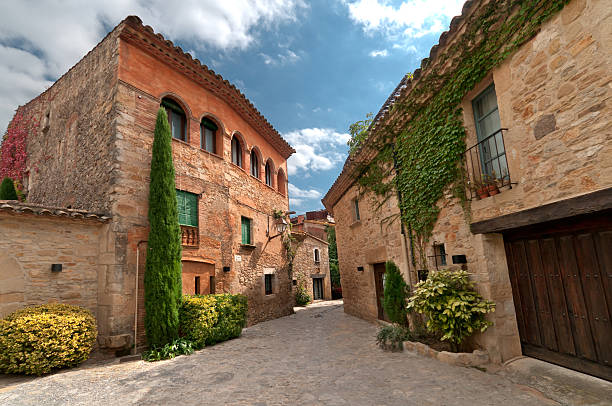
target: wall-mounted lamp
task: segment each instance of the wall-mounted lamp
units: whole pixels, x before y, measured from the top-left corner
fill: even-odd
[[[282,235],[286,230],[288,225],[285,219],[281,217],[280,218],[276,218],[274,224],[278,234],[273,236],[268,236],[269,241],[270,240],[277,237]]]
[[[62,264],[52,264],[51,267],[51,271],[54,272],[61,272],[62,270]]]
[[[223,272],[228,273],[226,272],[230,272],[231,269],[230,266],[224,266],[223,268]]]

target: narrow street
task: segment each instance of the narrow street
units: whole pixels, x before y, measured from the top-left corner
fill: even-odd
[[[554,404],[539,395],[502,377],[471,368],[456,367],[408,353],[390,353],[379,350],[375,343],[376,326],[344,313],[341,301],[319,303],[297,311],[295,315],[262,323],[247,329],[241,338],[210,347],[191,355],[157,363],[135,362],[85,367],[40,378],[0,389],[0,405],[94,404],[101,405],[151,404],[272,405],[460,405],[529,405]]]

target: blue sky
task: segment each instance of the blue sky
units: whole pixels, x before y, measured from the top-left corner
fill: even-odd
[[[94,0],[84,3],[78,0],[48,1],[24,0],[18,2],[5,2],[0,9],[0,126],[5,129],[15,108],[36,96],[75,63],[127,14],[138,14],[143,21],[193,55],[239,88],[298,152],[288,160],[291,208],[299,212],[322,208],[320,201],[341,170],[347,151],[348,128],[351,123],[363,119],[368,112],[376,113],[403,75],[416,69],[455,15],[460,14],[462,0],[318,0],[307,2],[300,0],[185,0],[178,3],[156,0]]]

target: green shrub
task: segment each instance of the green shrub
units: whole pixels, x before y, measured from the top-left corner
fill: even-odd
[[[89,310],[76,306],[61,304],[49,304],[18,310],[0,321],[0,372],[7,373],[19,373],[41,375],[58,368],[75,366],[84,361],[88,358],[97,337],[96,320]]]
[[[378,345],[383,349],[395,352],[403,350],[403,342],[411,339],[412,338],[410,330],[404,326],[392,325],[385,325],[379,329],[376,339]]]
[[[178,310],[181,302],[182,286],[181,263],[181,233],[178,218],[178,206],[175,187],[175,174],[172,158],[171,135],[166,112],[162,107],[158,111],[154,135],[150,174],[149,201],[148,216],[150,227],[144,279],[145,293],[145,327],[148,345],[153,348],[162,347],[178,338],[179,325]]]
[[[391,322],[399,324],[403,326],[407,326],[407,308],[406,310],[408,287],[401,274],[399,269],[393,261],[386,261],[386,274],[384,292],[383,307],[386,314]]]
[[[447,340],[456,348],[467,337],[477,331],[484,332],[492,323],[486,319],[486,314],[495,310],[495,304],[482,298],[473,288],[473,284],[469,280],[467,271],[456,271],[443,270],[430,273],[427,280],[417,284],[414,294],[409,300],[408,309],[427,315],[427,327],[430,332],[439,333],[442,340]]]
[[[0,185],[0,200],[19,200],[17,192],[15,188],[13,180],[9,177],[5,177]]]
[[[311,302],[311,298],[306,289],[303,282],[301,281],[300,281],[297,287],[295,297],[296,306],[298,306],[302,307],[307,305]]]
[[[153,348],[142,353],[142,359],[146,361],[151,362],[173,358],[180,355],[191,355],[194,351],[194,344],[186,339],[180,338],[159,348]]]
[[[194,347],[199,349],[212,344],[240,336],[242,329],[246,326],[247,310],[247,298],[242,295],[218,294],[214,295],[204,295],[184,296],[179,312],[180,330],[182,336],[193,343]]]

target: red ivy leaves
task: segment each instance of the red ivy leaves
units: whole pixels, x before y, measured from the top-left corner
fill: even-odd
[[[21,106],[17,110],[12,120],[9,124],[0,147],[0,180],[7,176],[20,183],[26,174],[26,169],[27,153],[26,148],[28,135],[33,134],[38,127],[38,121],[31,116],[27,114]]]

